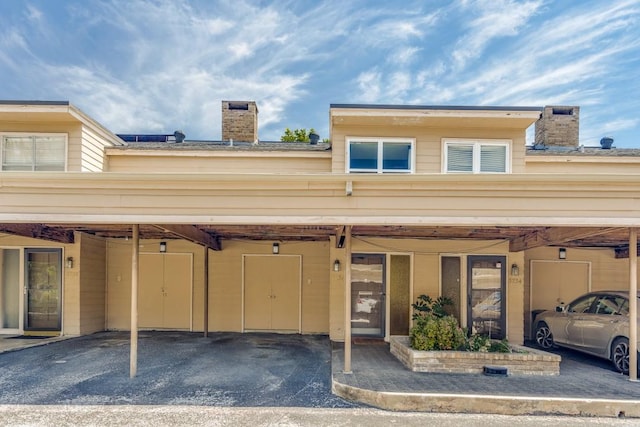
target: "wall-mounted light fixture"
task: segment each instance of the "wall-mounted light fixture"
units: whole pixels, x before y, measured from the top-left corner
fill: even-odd
[[[273,243],[272,248],[272,253],[275,254],[279,254],[279,243]]]
[[[340,271],[341,264],[339,260],[337,259],[336,259],[333,264],[333,271],[338,272]]]
[[[160,253],[164,253],[167,252],[167,242],[160,242]]]
[[[73,268],[74,261],[73,257],[67,257],[65,261],[65,266],[70,269]]]
[[[566,248],[559,248],[558,257],[560,259],[566,259]]]
[[[519,266],[518,265],[514,263],[511,267],[511,275],[514,276],[519,276],[520,272],[519,270]]]

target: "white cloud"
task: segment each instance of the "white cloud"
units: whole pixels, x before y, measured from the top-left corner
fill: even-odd
[[[472,11],[467,13],[479,13],[478,17],[471,20],[468,25],[468,33],[458,41],[452,55],[455,65],[459,68],[464,68],[469,60],[481,57],[486,48],[493,39],[517,35],[522,27],[536,14],[542,5],[542,1],[530,1],[522,3],[511,0],[485,0],[473,3]]]
[[[367,103],[379,102],[381,93],[381,75],[378,71],[374,69],[359,74],[356,80],[360,91],[360,101]]]

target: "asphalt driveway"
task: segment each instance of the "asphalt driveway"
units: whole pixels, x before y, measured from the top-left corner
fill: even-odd
[[[331,351],[329,338],[325,336],[213,333],[206,339],[201,334],[177,332],[141,332],[139,336],[138,373],[135,379],[129,379],[129,334],[124,332],[104,332],[17,351],[0,354],[0,404],[57,404],[104,405],[125,404],[148,405],[188,405],[274,407],[308,407],[341,408],[358,406],[331,394]]]

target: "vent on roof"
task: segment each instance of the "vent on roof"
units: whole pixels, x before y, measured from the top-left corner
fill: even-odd
[[[175,141],[177,143],[181,143],[184,141],[185,137],[185,136],[184,132],[180,130],[176,130],[174,133]]]

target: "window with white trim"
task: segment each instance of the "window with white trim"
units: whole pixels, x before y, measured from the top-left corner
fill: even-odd
[[[510,173],[510,141],[502,140],[465,140],[459,139],[453,140],[449,139],[444,141],[443,145],[444,149],[443,172],[448,173]]]
[[[414,139],[386,138],[347,138],[346,168],[348,173],[409,173],[413,172],[414,164]]]
[[[4,134],[0,136],[0,163],[2,171],[62,171],[66,170],[67,134]]]

